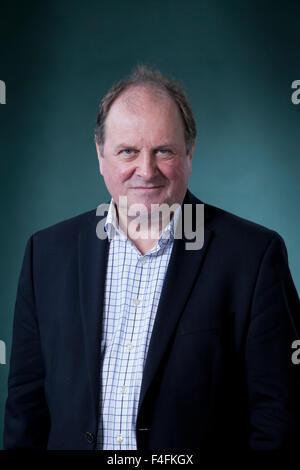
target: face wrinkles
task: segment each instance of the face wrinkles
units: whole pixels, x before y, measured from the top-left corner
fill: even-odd
[[[186,156],[186,149],[183,124],[179,109],[170,97],[158,90],[153,90],[153,87],[137,86],[126,91],[113,103],[106,120],[105,127],[106,135],[102,158],[98,145],[97,148],[100,170],[108,190],[118,206],[119,196],[128,196],[128,206],[137,203],[143,203],[147,211],[151,212],[151,204],[159,204],[166,203],[171,206],[175,202],[181,204],[187,188],[188,178],[191,171],[192,152]]]

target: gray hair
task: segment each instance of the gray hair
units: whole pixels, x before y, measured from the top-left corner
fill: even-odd
[[[115,100],[127,89],[135,85],[149,84],[166,93],[177,104],[183,121],[186,146],[187,153],[190,153],[195,142],[197,133],[195,120],[192,109],[184,89],[177,80],[169,79],[162,75],[160,71],[148,67],[144,65],[138,65],[133,70],[130,76],[115,83],[102,99],[100,103],[95,132],[95,141],[99,146],[103,157],[103,149],[105,138],[105,122],[111,107]]]

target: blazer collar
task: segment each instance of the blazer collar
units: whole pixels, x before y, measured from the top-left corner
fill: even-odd
[[[89,377],[91,393],[91,398],[93,406],[96,411],[95,418],[97,419],[99,411],[100,375],[102,315],[104,298],[104,290],[109,243],[107,239],[98,239],[96,232],[96,228],[99,221],[99,217],[96,218],[96,210],[90,220],[83,228],[79,234],[78,247],[78,265],[79,287],[80,306],[82,321],[83,337],[87,362],[87,370]]]

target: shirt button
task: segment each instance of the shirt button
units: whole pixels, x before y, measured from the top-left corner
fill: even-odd
[[[121,393],[124,394],[127,392],[127,388],[124,386],[123,385],[120,389]]]
[[[89,443],[93,443],[95,439],[95,437],[94,433],[90,432],[86,432],[85,435],[86,439]]]
[[[142,257],[140,259],[140,263],[143,264],[147,263],[146,262],[146,258]]]
[[[140,305],[141,301],[138,297],[137,300],[136,298],[133,302],[133,304],[137,306]]]
[[[128,343],[126,346],[127,350],[129,350],[129,351],[133,349],[134,348],[134,344],[132,343]]]
[[[123,438],[120,434],[119,436],[117,436],[116,440],[118,443],[122,443],[124,439]]]

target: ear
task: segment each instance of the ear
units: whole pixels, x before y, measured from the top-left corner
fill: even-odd
[[[96,148],[99,164],[99,169],[102,176],[103,176],[103,157],[99,146],[97,142],[95,142]]]

